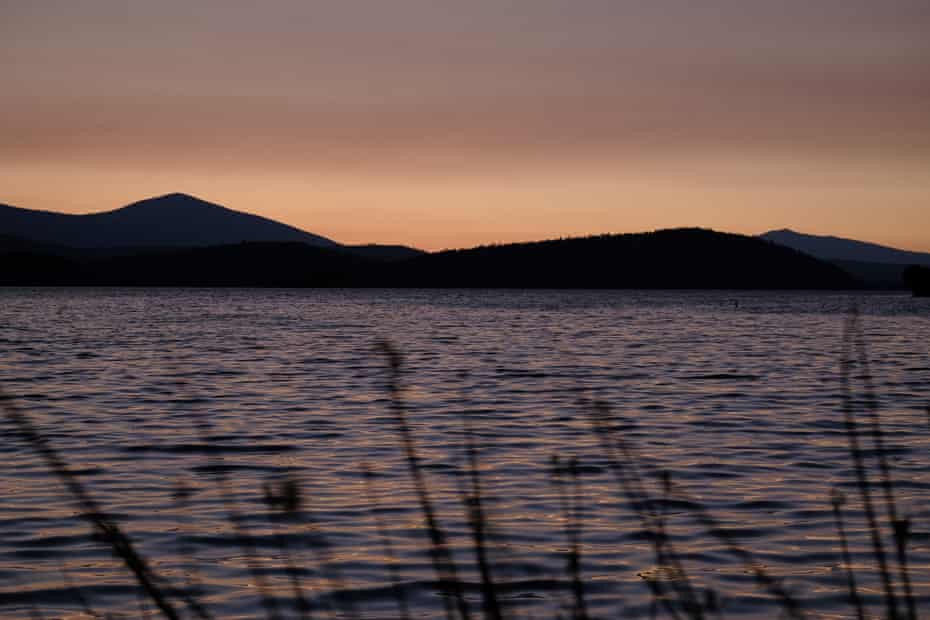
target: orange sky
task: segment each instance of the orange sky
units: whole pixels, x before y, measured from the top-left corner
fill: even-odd
[[[15,3],[0,2],[0,203],[75,213],[112,209],[143,197],[179,191],[283,221],[343,242],[405,243],[429,249],[558,236],[697,225],[751,234],[782,227],[858,238],[930,252],[930,5],[924,0],[717,1],[710,5],[679,0],[517,0],[513,2],[420,0],[319,2],[113,1]]]

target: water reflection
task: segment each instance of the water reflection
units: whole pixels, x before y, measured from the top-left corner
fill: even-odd
[[[583,405],[595,398],[611,404],[621,436],[637,450],[644,471],[663,471],[720,522],[811,613],[850,615],[829,492],[836,485],[853,499],[856,489],[843,427],[838,361],[847,299],[844,295],[773,294],[725,293],[527,292],[251,291],[4,291],[0,307],[3,383],[162,576],[195,592],[216,617],[265,617],[250,563],[256,563],[281,612],[294,615],[300,595],[293,588],[295,566],[313,609],[347,613],[346,600],[364,617],[401,617],[389,566],[397,567],[399,587],[414,614],[439,615],[443,607],[420,511],[393,425],[384,359],[372,350],[386,336],[404,350],[403,395],[432,501],[465,586],[463,597],[475,614],[481,610],[482,581],[460,493],[467,457],[461,413],[468,412],[480,455],[483,507],[491,524],[488,549],[503,608],[527,608],[529,613],[574,608],[563,492],[552,480],[551,457],[578,458],[580,561],[588,613],[647,617],[654,603],[649,584],[657,569],[653,542],[620,490]],[[0,484],[0,572],[3,615],[26,618],[33,600],[50,616],[81,611],[60,567],[96,609],[139,615],[138,588],[81,521],[62,487],[20,442],[4,442]],[[930,602],[926,450],[929,365],[930,308],[906,296],[869,296],[860,301],[902,513],[914,519],[911,572],[919,605]],[[694,592],[714,592],[727,617],[754,617],[778,608],[681,498],[664,497],[661,480],[648,479]],[[880,611],[883,598],[860,508],[852,499],[846,507],[850,551],[864,604]],[[299,517],[277,522],[266,501],[265,487],[297,479],[303,500]],[[254,548],[246,553],[229,522],[229,501],[234,502]],[[382,506],[372,515],[362,465],[366,462]],[[200,417],[210,420],[206,436],[195,425]],[[178,502],[178,482],[188,490]]]

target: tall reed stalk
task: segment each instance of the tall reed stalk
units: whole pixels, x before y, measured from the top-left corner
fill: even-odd
[[[388,388],[394,420],[400,438],[402,450],[413,482],[430,540],[430,553],[434,569],[441,584],[451,589],[455,607],[461,620],[470,620],[470,614],[453,556],[448,546],[447,538],[436,517],[429,491],[416,449],[415,440],[408,421],[405,402],[402,394],[400,380],[403,359],[401,353],[392,345],[385,341],[378,345],[388,362]],[[454,610],[448,599],[444,598],[447,618],[453,620]]]
[[[106,543],[114,554],[122,560],[149,599],[170,620],[180,620],[181,616],[164,587],[159,584],[165,581],[155,573],[146,559],[136,550],[135,546],[114,520],[104,512],[89,491],[67,465],[59,453],[42,434],[27,414],[19,409],[4,393],[0,392],[0,405],[8,422],[64,485],[81,510],[80,515],[91,524],[98,539]],[[212,620],[210,615],[197,601],[185,594],[184,600],[193,612],[204,620]]]

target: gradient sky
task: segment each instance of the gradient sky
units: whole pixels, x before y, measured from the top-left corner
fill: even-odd
[[[342,242],[404,243],[429,249],[583,234],[697,225],[750,234],[781,227],[864,239],[930,252],[930,3],[926,0],[490,0],[188,1],[0,0],[0,203],[74,213],[108,210],[147,196],[179,191],[283,221]]]

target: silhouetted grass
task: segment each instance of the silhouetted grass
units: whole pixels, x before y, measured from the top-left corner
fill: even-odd
[[[675,537],[669,505],[684,507],[677,517],[698,525],[705,538],[716,541],[752,578],[756,586],[779,606],[782,617],[802,620],[808,617],[797,598],[756,559],[756,554],[733,535],[704,503],[690,495],[667,471],[656,471],[640,454],[608,403],[586,400],[584,407],[603,462],[650,546],[658,570],[642,577],[653,598],[653,612],[677,620],[723,617],[722,592],[696,586]],[[845,325],[840,373],[841,407],[848,450],[870,542],[873,565],[880,579],[885,620],[918,619],[908,557],[912,522],[901,514],[896,500],[894,478],[858,314],[852,311]],[[184,528],[179,530],[178,555],[192,563],[186,588],[173,587],[156,572],[114,520],[107,515],[30,418],[7,397],[0,396],[0,405],[7,421],[65,487],[98,537],[120,558],[141,589],[140,617],[147,617],[149,605],[171,620],[188,617],[212,620],[213,614],[195,597],[202,592],[194,550],[185,544]],[[319,581],[325,580],[342,593],[349,590],[331,558],[322,532],[311,546],[321,576],[310,582],[287,532],[297,527],[300,541],[305,539],[302,524],[317,527],[299,480],[289,477],[264,485],[263,499],[276,550],[283,562],[294,603],[293,611],[300,620],[314,620],[327,610],[351,619],[366,617],[349,596],[330,596],[328,610],[321,593],[315,606],[313,592],[323,592]],[[387,391],[392,423],[415,495],[432,565],[447,620],[470,620],[473,614],[465,593],[471,587],[465,583],[434,505],[434,493],[420,457],[404,397],[402,354],[387,342],[378,345],[387,365]],[[478,573],[482,619],[495,620],[517,618],[518,610],[501,603],[505,585],[496,578],[492,559],[497,541],[489,534],[493,525],[481,476],[481,455],[469,415],[462,417],[464,461],[455,473],[475,563],[464,568]],[[569,607],[572,620],[592,619],[583,567],[585,498],[578,459],[554,457],[550,469],[568,550],[563,575],[571,601]],[[215,451],[205,451],[211,483],[218,489],[229,525],[242,552],[266,620],[286,620],[291,612],[272,591],[252,533],[240,511],[223,463]],[[383,503],[374,474],[367,465],[362,469],[368,510],[375,523],[385,558],[385,574],[402,620],[424,617],[407,595],[389,530],[382,517]],[[850,609],[859,620],[869,618],[849,546],[845,497],[836,488],[825,501],[831,504]],[[64,568],[61,575],[83,613],[93,618],[109,617],[95,610]],[[862,380],[868,429],[863,431],[852,386],[854,378]],[[190,513],[190,490],[179,482],[174,496],[178,512]],[[206,416],[195,416],[195,430],[203,446],[210,444],[211,428]],[[44,617],[38,602],[28,600],[27,613],[34,618]],[[872,460],[879,473],[878,492],[869,472]],[[884,540],[894,540],[894,553],[887,553]]]
[[[187,561],[185,568],[186,585],[191,592],[196,593],[201,592],[201,582],[199,564],[194,547],[188,544],[188,532],[193,531],[194,521],[189,501],[194,491],[180,479],[176,481],[173,497],[179,520],[179,533],[177,539],[178,547],[177,551],[178,557]]]
[[[555,456],[553,460],[553,479],[558,492],[565,534],[570,546],[566,570],[571,579],[573,600],[572,613],[573,620],[588,620],[587,605],[585,601],[584,585],[581,573],[581,546],[582,520],[581,516],[582,502],[578,470],[578,463],[576,458],[570,459],[567,465],[563,465],[559,457]],[[567,473],[570,480],[571,487],[570,491],[566,491],[564,478]]]
[[[288,518],[295,518],[299,516],[301,510],[302,498],[299,483],[293,478],[289,477],[277,484],[267,483],[264,490],[264,500],[268,510],[267,515],[270,522],[279,552],[284,559],[288,576],[291,584],[297,610],[301,620],[312,620],[312,609],[305,594],[299,570],[293,559],[293,555],[285,540],[282,528]]]
[[[463,421],[465,432],[465,447],[467,456],[468,478],[470,489],[462,492],[462,502],[466,512],[468,524],[471,530],[476,560],[481,578],[482,606],[485,618],[491,620],[502,620],[502,611],[498,600],[487,551],[487,529],[488,521],[482,505],[482,491],[478,461],[478,451],[475,445],[473,428],[468,414],[463,414]]]
[[[842,507],[845,502],[845,498],[839,490],[834,489],[832,497],[832,501],[836,527],[840,542],[844,569],[846,575],[848,591],[850,600],[854,606],[858,620],[864,620],[864,611],[856,580],[851,557],[848,546],[848,540],[842,514]]]
[[[904,594],[909,620],[916,620],[916,609],[911,587],[906,549],[910,535],[910,519],[899,517],[895,496],[893,479],[884,442],[884,436],[881,426],[876,395],[871,373],[867,347],[857,312],[855,308],[850,314],[851,325],[858,355],[858,359],[864,384],[864,392],[866,407],[869,417],[873,445],[878,463],[888,522],[891,526],[894,540],[898,565],[898,577]]]
[[[856,366],[863,384],[863,399],[868,417],[873,453],[878,466],[888,529],[894,543],[898,586],[902,591],[908,620],[916,620],[917,612],[910,578],[907,548],[911,533],[911,519],[899,515],[895,495],[893,478],[881,425],[878,402],[872,378],[867,347],[857,308],[853,307],[849,312],[844,330],[841,378],[844,419],[851,457],[856,471],[857,484],[864,508],[873,547],[873,554],[881,576],[888,620],[897,620],[900,616],[901,602],[895,588],[895,580],[883,543],[883,529],[875,510],[872,488],[860,439],[862,433],[859,429],[851,386],[851,369]]]
[[[393,413],[402,448],[415,489],[431,543],[430,554],[438,578],[442,586],[450,589],[455,600],[455,606],[461,620],[469,620],[470,614],[464,595],[462,584],[459,580],[455,563],[447,544],[447,538],[436,517],[430,496],[429,488],[416,451],[415,441],[407,419],[406,406],[401,392],[400,377],[402,357],[399,351],[387,341],[380,343],[379,347],[387,359],[389,367],[388,389]],[[454,610],[445,597],[447,619],[452,620],[454,616]]]
[[[651,495],[641,472],[642,460],[635,455],[628,442],[617,434],[612,427],[611,412],[607,403],[596,401],[588,405],[593,430],[600,442],[610,470],[614,475],[620,491],[638,517],[644,533],[652,544],[657,565],[668,574],[666,580],[660,576],[652,582],[657,598],[673,618],[681,618],[679,611],[687,617],[700,620],[704,617],[702,606],[674,546],[654,508],[656,503]],[[675,596],[675,600],[666,597],[667,587]]]
[[[381,539],[387,563],[387,571],[390,577],[393,594],[397,603],[401,620],[410,620],[409,604],[401,580],[396,557],[385,523],[380,514],[381,504],[376,494],[373,482],[374,475],[367,463],[363,468],[363,472],[370,511],[376,523],[378,534]]]
[[[260,600],[268,620],[282,620],[276,599],[271,592],[260,560],[257,554],[254,541],[247,524],[240,512],[229,482],[221,457],[214,451],[205,450],[205,456],[211,463],[207,471],[213,475],[219,489],[221,499],[238,546],[242,551],[249,571],[259,593]],[[209,446],[212,426],[207,416],[197,415],[194,426],[202,446]]]
[[[27,414],[19,409],[5,394],[0,393],[0,403],[7,421],[44,462],[50,471],[57,476],[80,507],[80,515],[92,525],[96,537],[107,544],[115,555],[124,561],[126,567],[133,575],[148,597],[168,619],[177,620],[181,617],[165,588],[159,585],[160,580],[143,556],[139,554],[131,541],[114,520],[104,513],[88,490],[71,471],[64,460],[39,431]],[[185,596],[185,601],[196,614],[205,620],[212,618],[194,599]]]

